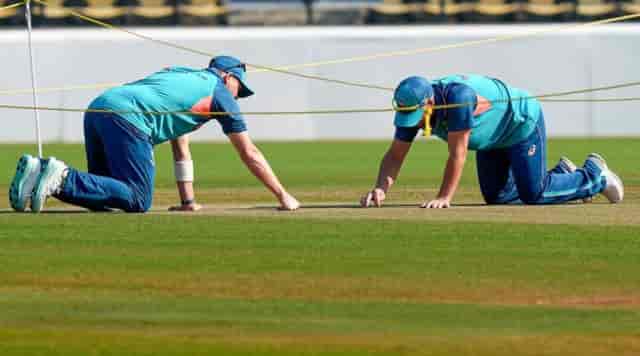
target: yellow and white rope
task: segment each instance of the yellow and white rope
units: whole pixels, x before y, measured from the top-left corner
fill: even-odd
[[[521,34],[508,35],[485,39],[433,47],[428,47],[409,50],[387,52],[370,55],[299,64],[295,65],[275,67],[256,64],[245,63],[250,67],[256,68],[257,70],[248,71],[253,73],[270,71],[312,80],[316,80],[349,86],[381,90],[392,91],[393,87],[330,78],[291,71],[290,69],[315,67],[333,64],[352,63],[391,57],[412,55],[473,46],[484,44],[536,36],[541,34],[577,28],[582,28],[640,18],[640,13],[637,13],[584,23],[568,25],[529,32]],[[213,57],[215,54],[184,46],[167,41],[161,40],[101,21],[72,10],[68,12],[74,16],[102,27],[123,32],[139,38],[192,53],[209,57]],[[16,93],[18,91],[0,91],[0,95],[7,95]],[[33,0],[44,5],[48,5],[47,0]],[[77,88],[93,88],[90,84]],[[49,92],[55,91],[48,88]]]
[[[0,11],[5,10],[6,10],[19,7],[25,4],[25,1],[20,1],[20,2],[12,4],[6,6],[0,7]]]
[[[224,116],[232,114],[239,114],[247,116],[282,116],[344,114],[355,113],[375,113],[401,111],[413,111],[418,107],[408,107],[400,108],[396,107],[374,108],[338,109],[327,109],[296,111],[267,111],[241,112],[209,112],[195,113],[188,111],[123,111],[99,109],[89,109],[54,107],[42,106],[38,107],[18,105],[12,105],[0,104],[0,109],[33,110],[68,112],[91,112],[104,113],[127,114],[161,115],[166,114],[186,114],[206,116]],[[617,84],[587,89],[583,89],[544,94],[526,97],[511,98],[510,100],[498,100],[492,101],[493,103],[500,102],[528,100],[536,99],[544,101],[573,102],[579,101],[602,102],[640,101],[640,97],[615,98],[599,99],[589,99],[585,100],[577,99],[548,99],[552,97],[572,95],[601,91],[606,91],[615,89],[640,85],[640,81]],[[432,109],[437,110],[461,107],[474,104],[472,103],[459,103],[457,104],[435,105]]]

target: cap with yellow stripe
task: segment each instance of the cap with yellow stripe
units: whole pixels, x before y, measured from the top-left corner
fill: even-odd
[[[421,120],[425,120],[424,129],[425,136],[430,136],[431,130],[429,120],[433,110],[432,106],[426,107],[427,101],[432,97],[434,92],[431,84],[427,79],[417,76],[411,76],[400,82],[394,92],[393,103],[394,110],[396,110],[394,121],[395,127],[414,127],[418,126]]]

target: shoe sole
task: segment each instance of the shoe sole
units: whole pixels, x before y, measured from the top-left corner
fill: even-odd
[[[39,172],[40,168],[40,161],[37,159],[31,159],[29,155],[23,155],[18,162],[15,176],[11,183],[9,192],[10,204],[15,211],[22,212],[26,209],[26,204],[37,181],[38,174],[33,174]]]
[[[624,196],[624,187],[622,181],[618,175],[612,171],[610,169],[607,164],[605,159],[597,153],[592,153],[588,155],[588,159],[590,158],[594,161],[599,161],[600,164],[595,163],[601,168],[603,172],[607,171],[607,177],[611,178],[616,182],[613,184],[619,186],[620,188],[619,196],[614,197],[613,199],[607,195],[602,192],[603,195],[608,199],[610,203],[618,203],[622,201]],[[609,182],[606,184],[609,185]]]
[[[36,185],[32,194],[31,201],[31,211],[34,213],[39,213],[42,209],[44,205],[45,201],[47,197],[43,193],[43,189],[47,182],[51,176],[53,172],[51,161],[55,158],[51,158],[42,169]]]
[[[607,178],[611,177],[615,182],[615,186],[616,184],[620,188],[619,192],[619,196],[617,196],[613,199],[606,195],[605,196],[609,201],[609,202],[613,204],[618,203],[622,201],[624,197],[624,187],[622,181],[618,175],[612,171],[608,170]],[[606,184],[609,185],[609,183]]]

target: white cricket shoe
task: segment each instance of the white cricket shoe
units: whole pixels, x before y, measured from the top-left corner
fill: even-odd
[[[608,199],[610,203],[617,203],[623,200],[624,194],[624,187],[622,181],[617,174],[610,170],[603,157],[596,153],[592,153],[587,156],[587,161],[590,161],[596,165],[601,169],[601,176],[605,177],[606,183],[606,187],[601,193]]]
[[[566,156],[562,156],[559,161],[557,165],[557,167],[561,168],[565,173],[572,173],[576,171],[577,170],[577,166],[567,157]],[[592,197],[587,197],[582,199],[583,203],[591,203],[592,201]]]
[[[576,171],[577,170],[577,166],[568,158],[566,156],[562,156],[559,161],[557,165],[559,167],[565,172],[568,173],[572,173]]]
[[[40,172],[41,164],[39,159],[27,154],[23,154],[18,161],[16,171],[10,186],[9,195],[10,205],[15,211],[22,212],[26,209],[27,202],[30,198]]]
[[[54,157],[42,161],[40,174],[34,187],[31,199],[31,212],[39,213],[43,208],[47,198],[61,191],[68,166],[63,162],[58,160]]]

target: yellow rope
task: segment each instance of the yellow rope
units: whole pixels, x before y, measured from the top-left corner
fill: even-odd
[[[262,71],[271,71],[303,78],[328,82],[350,86],[382,90],[393,91],[394,88],[375,85],[359,82],[347,81],[289,71],[288,69],[295,67],[313,67],[323,65],[361,61],[381,58],[430,52],[455,48],[460,48],[469,46],[502,41],[538,35],[544,33],[561,30],[605,24],[640,18],[640,13],[633,14],[585,23],[564,26],[559,29],[555,28],[546,29],[518,35],[509,35],[475,41],[471,41],[455,44],[404,51],[397,51],[367,56],[347,58],[346,59],[309,63],[295,66],[281,67],[272,67],[261,65],[246,63],[248,66],[256,68]],[[214,54],[187,47],[167,41],[160,40],[144,35],[110,24],[98,20],[84,15],[70,9],[69,13],[74,16],[103,27],[127,33],[140,38],[185,51],[210,57],[214,57]],[[47,0],[35,0],[34,1],[48,6]]]
[[[604,99],[548,99],[553,97],[573,95],[600,91],[604,91],[640,85],[640,81],[630,82],[586,89],[582,89],[560,92],[551,93],[525,97],[520,97],[508,99],[491,101],[493,103],[500,102],[517,101],[535,99],[542,101],[573,102],[605,102],[628,101],[634,101],[639,98],[622,98],[618,99],[614,98]],[[451,104],[436,106],[433,107],[436,109],[441,109],[454,108],[473,105],[473,103],[460,103],[458,104]],[[619,100],[624,99],[626,100]]]
[[[41,107],[14,105],[0,105],[0,109],[35,110],[69,112],[85,112],[127,114],[157,115],[166,114],[187,114],[203,116],[223,116],[230,115],[263,116],[308,115],[342,114],[351,113],[372,113],[402,111],[413,111],[418,107],[407,107],[401,108],[395,107],[379,108],[320,110],[294,111],[249,112],[209,112],[195,113],[188,111],[124,111],[100,109],[86,109],[53,107],[39,106]],[[592,92],[609,90],[640,85],[640,81],[604,86],[588,89],[575,90],[531,96],[491,101],[492,103],[514,101],[537,99],[545,101],[572,102],[576,101],[605,102],[634,101],[640,101],[640,97],[617,98],[595,99],[549,99],[550,97],[571,95]],[[436,110],[454,108],[472,105],[474,103],[459,103],[457,104],[434,105],[432,109]]]
[[[216,55],[215,54],[191,48],[177,44],[168,41],[160,40],[144,35],[110,24],[98,20],[84,15],[72,10],[69,10],[69,14],[89,22],[100,26],[106,28],[123,32],[148,41],[154,42],[177,49],[200,55],[206,56],[210,58]],[[363,83],[334,79],[306,74],[289,71],[262,65],[253,64],[245,62],[246,65],[251,67],[290,75],[306,79],[310,79],[351,86],[374,89],[392,91],[394,88],[385,87]],[[34,1],[48,6],[48,2],[44,0],[36,0]]]
[[[537,36],[541,34],[577,28],[587,27],[624,21],[633,19],[640,18],[640,13],[632,14],[579,24],[573,24],[524,33],[522,34],[508,35],[485,39],[469,41],[433,47],[428,47],[409,50],[403,50],[379,53],[365,56],[359,56],[341,59],[312,62],[294,65],[277,67],[277,69],[284,70],[315,67],[327,65],[350,63],[366,61],[399,56],[406,56],[451,49],[467,47],[510,40],[521,38]],[[261,72],[266,71],[269,69],[254,71],[252,72]]]
[[[98,84],[77,85],[73,86],[44,88],[38,89],[36,92],[40,94],[43,93],[59,92],[76,90],[83,89],[100,89],[113,87],[121,85],[123,83],[96,83]],[[32,94],[33,89],[17,89],[13,90],[0,90],[0,95],[7,95]]]
[[[626,97],[622,98],[612,98],[590,99],[554,99],[544,98],[540,99],[541,101],[550,102],[623,102],[636,101],[640,101],[640,97]]]
[[[22,1],[21,2],[15,3],[7,6],[1,7],[0,6],[0,11],[5,10],[6,10],[22,6],[26,2]]]
[[[196,113],[188,111],[126,111],[99,109],[86,109],[70,108],[50,107],[42,106],[38,107],[15,105],[0,105],[0,109],[34,110],[68,112],[82,112],[103,113],[126,114],[160,115],[169,114],[188,114],[200,116],[216,116],[239,115],[264,116],[281,115],[279,116],[288,115],[325,114],[358,113],[369,113],[394,111],[394,108],[366,109],[350,109],[328,110],[289,111],[277,112],[278,111],[266,112],[206,112]]]

